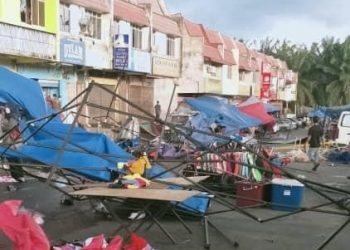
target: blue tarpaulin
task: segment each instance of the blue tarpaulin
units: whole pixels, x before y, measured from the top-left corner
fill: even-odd
[[[325,116],[325,111],[321,109],[317,109],[317,110],[312,111],[308,113],[308,117],[315,117],[324,118]]]
[[[16,150],[8,150],[4,156],[11,158],[18,157],[51,165],[57,163],[58,167],[70,169],[93,179],[109,181],[111,177],[111,170],[116,168],[117,162],[125,162],[133,158],[132,156],[123,150],[103,134],[92,133],[80,128],[73,128],[71,136],[63,151],[63,153],[60,157],[60,151],[71,125],[63,124],[57,118],[45,124],[42,128],[38,129],[45,121],[31,124],[29,128],[25,129],[27,120],[44,117],[50,114],[51,112],[47,106],[41,89],[38,83],[8,70],[0,67],[0,98],[1,98],[23,110],[23,114],[21,124],[21,129],[24,130],[22,137],[23,140],[30,138],[27,143],[21,146]],[[5,151],[0,149],[1,153]]]
[[[20,159],[30,161],[40,162],[48,165],[52,165],[57,163],[57,167],[68,169],[94,180],[111,181],[111,171],[116,169],[117,162],[125,162],[134,158],[122,149],[111,140],[103,134],[89,132],[81,128],[76,127],[72,128],[72,132],[68,142],[64,148],[60,156],[60,149],[64,143],[67,135],[72,125],[64,124],[57,119],[54,119],[44,125],[45,120],[31,123],[27,128],[26,121],[47,116],[53,112],[47,106],[41,89],[38,83],[34,81],[12,72],[4,68],[0,67],[0,101],[8,105],[15,106],[23,111],[21,118],[20,125],[22,132],[22,140],[29,139],[27,142],[16,149],[10,149],[0,146],[0,154],[10,159]],[[206,197],[193,197],[182,203],[187,208],[204,213],[210,200]],[[147,172],[147,176],[151,177],[165,170],[159,166],[154,166]],[[168,173],[160,177],[172,177],[174,174]]]
[[[45,100],[41,89],[39,85],[36,81],[26,78],[7,69],[0,67],[0,98],[6,100],[6,102],[15,104],[22,108],[29,119],[38,118],[45,116],[48,112]]]
[[[241,112],[234,106],[223,102],[213,97],[203,96],[205,97],[201,97],[194,99],[186,98],[185,101],[192,109],[196,110],[205,114],[208,119],[213,119],[219,124],[226,126],[231,127],[238,129],[253,127],[258,126],[263,123],[257,119],[251,117]]]

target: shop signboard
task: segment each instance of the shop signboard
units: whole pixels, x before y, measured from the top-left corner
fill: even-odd
[[[179,61],[176,59],[171,59],[159,57],[154,56],[156,57],[153,57],[153,65],[152,63],[153,73],[154,75],[158,75],[172,77],[179,77],[180,72],[180,68]]]
[[[270,94],[271,82],[271,73],[262,73],[262,75],[261,79],[262,79],[260,92],[260,96],[261,98],[270,100]]]
[[[84,65],[85,63],[85,45],[83,42],[75,40],[65,39],[61,39],[60,42],[60,61],[64,63],[76,64],[77,65]]]
[[[116,69],[124,69],[122,70],[128,69],[129,57],[129,35],[127,34],[116,34],[114,38],[113,60],[113,68]]]

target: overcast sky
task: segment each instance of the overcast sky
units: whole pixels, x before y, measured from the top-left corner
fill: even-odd
[[[260,40],[266,37],[285,39],[297,43],[310,45],[314,41],[319,42],[323,37],[332,36],[342,39],[350,34],[350,0],[165,0],[169,12],[174,13],[181,12],[183,16],[196,23],[201,23],[208,27],[216,30],[233,37],[254,40]]]

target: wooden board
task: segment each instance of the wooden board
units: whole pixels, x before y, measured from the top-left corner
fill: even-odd
[[[171,178],[168,178],[156,179],[155,178],[156,182],[173,184],[176,185],[176,184],[179,185],[185,186],[189,185],[193,185],[193,183],[189,181],[184,178],[180,177],[175,177]],[[210,177],[208,176],[197,176],[193,177],[187,177],[187,178],[196,183],[197,183]]]
[[[73,195],[96,196],[104,197],[127,198],[151,200],[172,201],[176,201],[180,202],[185,200],[193,196],[200,194],[199,191],[175,190],[163,189],[116,189],[110,188],[96,187],[77,191],[70,193]]]
[[[148,189],[165,189],[170,184],[186,186],[188,185],[192,185],[192,183],[181,177],[173,177],[171,178],[155,179],[155,181],[151,181],[150,186],[146,187]],[[74,188],[83,188],[102,187],[108,187],[109,184],[113,184],[110,182],[105,183],[101,182],[97,182],[99,183],[93,183],[81,184],[73,185]],[[187,178],[191,180],[196,183],[197,183],[208,178],[210,176],[197,176],[193,177],[189,177]]]

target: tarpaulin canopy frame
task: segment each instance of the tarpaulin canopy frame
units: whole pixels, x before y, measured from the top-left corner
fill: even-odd
[[[326,188],[331,190],[335,190],[342,193],[349,194],[349,192],[345,190],[336,188],[326,185],[308,180],[305,180],[298,177],[284,169],[282,169],[282,171],[286,176],[291,178],[296,179],[301,182],[306,186],[323,197],[331,201],[332,204],[336,204],[342,208],[348,211],[350,211],[347,207],[343,206],[323,192],[314,187],[313,185],[319,186],[323,188]],[[173,129],[179,133],[182,133],[186,138],[191,139],[179,129],[177,128],[179,127],[161,120],[156,120],[159,122],[164,125],[168,126],[172,129]],[[127,100],[124,98],[119,96],[118,98],[119,98],[126,102],[131,104],[131,106],[132,106],[145,114],[151,117],[155,118],[156,117],[136,105],[132,104]],[[257,221],[262,221],[251,214],[247,213],[238,207],[232,208],[232,205],[224,204],[226,205],[230,208],[234,210],[237,210],[241,212],[249,217],[254,218],[259,220]],[[216,193],[211,190],[209,190],[199,184],[193,183],[196,186],[203,190],[209,191],[210,194],[214,194]],[[293,212],[284,216],[288,216],[294,214]],[[168,171],[172,171],[176,168],[171,168],[173,169],[167,170]],[[180,175],[178,176],[181,176],[186,179],[186,176]],[[212,150],[208,149],[209,153],[211,151],[212,153]],[[277,167],[272,162],[271,164],[276,167]],[[275,219],[282,217],[280,216],[274,218],[277,218]],[[180,167],[183,163],[178,166],[176,167]],[[216,196],[216,198],[220,197],[221,196]],[[232,138],[226,138],[229,140]],[[202,131],[196,131],[199,132],[204,132]],[[249,149],[249,144],[247,148]],[[107,88],[106,91],[108,90]],[[246,146],[248,145],[243,145]],[[267,160],[269,159],[264,159]]]
[[[296,179],[303,183],[317,193],[346,210],[349,211],[346,207],[342,206],[335,200],[331,198],[327,195],[321,191],[316,189],[313,185],[343,193],[348,194],[350,192],[338,188],[330,187],[330,186],[308,180],[304,180],[297,177],[290,173],[286,170],[283,170],[284,174],[289,177]],[[220,193],[214,191],[206,188],[199,184],[193,183],[193,186],[197,189],[201,191],[206,191],[215,197],[215,200],[226,206],[233,211],[236,210],[240,212],[249,217],[261,222],[262,220],[242,209],[232,206],[232,203],[227,203],[227,202]],[[169,127],[177,132],[186,136],[181,129],[185,129],[185,128],[171,124],[156,118],[151,114],[134,104],[130,102],[121,96],[117,95],[109,90],[99,85],[96,87],[99,87],[106,90],[106,91],[116,95],[116,97],[123,101],[124,101],[133,107],[145,114],[150,119],[155,120],[163,125],[169,126]],[[57,165],[56,168],[51,170],[50,177],[52,177],[57,170],[59,170]],[[207,152],[216,152],[212,150],[214,149],[207,148]],[[249,150],[251,150],[248,145],[243,145]],[[68,144],[67,136],[64,144]],[[87,103],[83,101],[81,104],[82,106]],[[182,177],[186,179],[186,176],[179,175]],[[225,138],[230,141],[232,138]],[[187,135],[187,139],[192,140]],[[71,135],[72,128],[69,131]],[[204,131],[202,131],[195,131],[200,133]],[[58,155],[56,159],[60,159]],[[81,113],[78,112],[79,116]],[[255,167],[254,165],[250,167]],[[172,169],[168,171],[175,170]],[[78,115],[75,120],[76,121]]]

